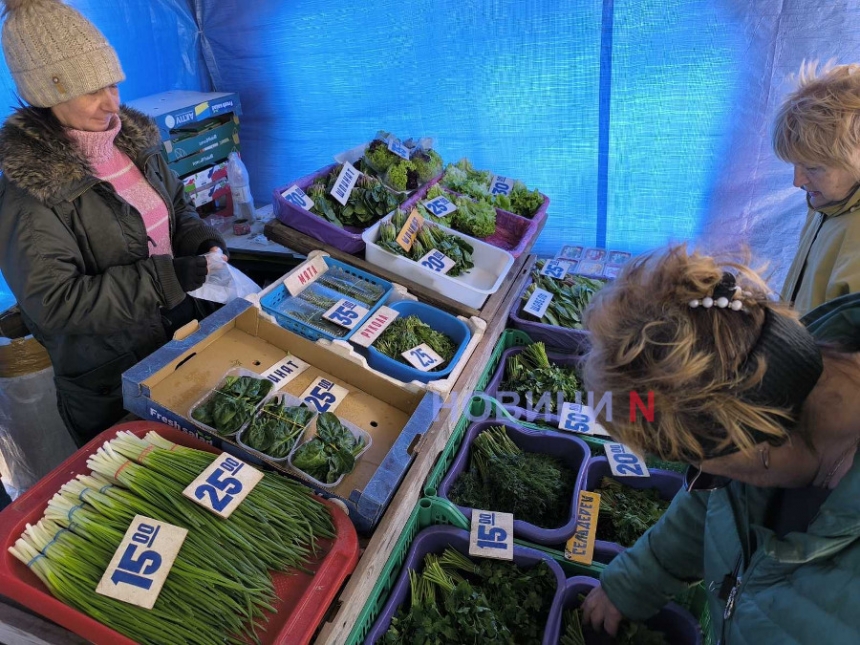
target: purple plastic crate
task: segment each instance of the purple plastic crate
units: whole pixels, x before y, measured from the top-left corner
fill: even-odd
[[[521,346],[511,348],[503,352],[498,367],[484,391],[488,395],[499,400],[507,411],[518,420],[522,420],[530,423],[541,422],[557,428],[560,420],[559,411],[551,412],[541,411],[503,402],[497,395],[502,383],[505,379],[505,373],[507,362],[509,358],[522,352],[526,348]],[[551,363],[564,367],[574,367],[580,359],[580,354],[547,351],[547,355]],[[535,403],[539,400],[542,393],[534,392]]]
[[[653,617],[645,621],[645,625],[650,629],[663,632],[667,641],[673,645],[702,645],[702,633],[698,623],[690,612],[675,603],[670,602]],[[543,645],[557,645],[559,639],[564,632],[564,614],[567,610],[579,608],[580,604],[579,594],[587,595],[598,585],[598,580],[583,576],[577,576],[566,580],[562,603],[562,609],[559,613],[559,622],[554,631],[557,635],[556,640],[548,640],[546,636],[543,641]],[[610,637],[604,633],[600,634],[587,633],[585,639],[586,645],[605,645],[611,642]],[[545,634],[550,634],[549,628]]]
[[[410,589],[408,571],[421,569],[425,555],[432,553],[441,555],[448,546],[468,556],[469,544],[469,531],[446,526],[433,526],[425,529],[416,535],[397,580],[386,603],[364,642],[365,645],[373,645],[386,633],[400,605],[407,601]],[[525,569],[530,569],[542,560],[546,562],[558,580],[558,587],[548,617],[543,642],[557,642],[562,598],[565,582],[565,576],[560,566],[548,555],[536,550],[514,544],[514,563]]]
[[[519,257],[536,237],[545,219],[550,198],[544,196],[544,202],[532,219],[525,218],[519,215],[500,209],[496,208],[496,231],[490,236],[483,238],[475,238],[513,254],[515,258]],[[442,175],[429,182],[423,187],[419,189],[400,207],[407,212],[420,201],[424,200],[429,189],[440,181]],[[445,192],[461,197],[465,196],[443,187]]]
[[[322,169],[273,190],[273,212],[276,218],[284,224],[338,249],[351,254],[363,252],[366,246],[360,234],[366,229],[349,226],[342,228],[335,225],[323,218],[289,202],[282,197],[281,193],[293,185],[298,185],[304,192],[312,185],[317,178],[326,176],[339,164],[332,164]]]
[[[605,457],[593,457],[587,463],[582,489],[588,491],[595,491],[603,477],[610,477],[630,488],[641,490],[655,488],[659,491],[661,498],[667,501],[671,501],[683,486],[683,473],[658,469],[649,469],[650,477],[617,477],[612,474],[610,465]],[[624,551],[625,547],[613,542],[595,540],[595,548],[605,553],[615,552],[616,555]]]
[[[456,457],[447,473],[440,483],[437,495],[442,498],[450,500],[449,494],[460,474],[468,469],[471,455],[471,447],[474,440],[480,433],[492,427],[503,426],[514,443],[524,451],[549,455],[557,458],[576,473],[575,486],[571,492],[570,513],[565,525],[555,528],[542,528],[515,518],[513,525],[515,537],[544,545],[555,545],[567,541],[575,532],[577,519],[576,515],[579,493],[585,478],[586,466],[590,451],[585,443],[576,437],[553,432],[542,432],[526,429],[513,424],[493,421],[475,422],[468,428]],[[458,508],[471,522],[473,508],[458,506]],[[480,510],[501,510],[492,508]]]

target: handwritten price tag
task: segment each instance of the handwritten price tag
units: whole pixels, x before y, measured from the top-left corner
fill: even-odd
[[[440,196],[430,200],[423,202],[424,207],[433,215],[440,218],[446,217],[457,210],[457,206],[444,196]]]
[[[147,609],[152,609],[188,532],[186,529],[165,523],[137,514],[133,519],[96,589],[96,593]]]
[[[326,412],[333,412],[347,395],[349,393],[347,389],[332,382],[320,376],[307,388],[300,398],[312,408],[321,413]]]
[[[366,316],[369,311],[368,309],[348,299],[341,299],[323,314],[323,318],[347,329],[352,329]]]
[[[183,495],[203,507],[224,518],[228,518],[262,478],[263,474],[235,457],[223,453],[213,462],[190,484],[183,491]]]
[[[612,472],[615,476],[651,477],[644,460],[641,456],[633,452],[626,446],[620,443],[606,443],[604,446],[606,452],[606,456],[611,468]]]
[[[574,535],[567,541],[565,549],[565,559],[589,566],[592,564],[597,524],[599,515],[600,497],[598,493],[587,491],[580,491],[579,498],[576,529]]]
[[[306,210],[310,210],[314,206],[314,202],[307,195],[303,190],[296,185],[294,185],[281,193],[282,197],[289,203],[291,203],[298,207]]]
[[[437,249],[434,249],[423,256],[419,261],[420,265],[433,271],[443,274],[447,274],[457,263]]]
[[[405,358],[415,367],[421,371],[427,372],[446,361],[441,357],[425,343],[400,354]]]
[[[330,193],[338,202],[345,206],[357,180],[361,173],[348,161],[344,163],[340,173]]]
[[[400,314],[395,310],[386,306],[382,306],[375,312],[366,323],[354,333],[350,339],[355,344],[364,347],[370,347],[396,318]]]
[[[394,137],[389,137],[388,142],[388,149],[395,154],[403,159],[410,160],[409,150],[404,146],[400,140]]]
[[[283,360],[279,361],[263,373],[262,377],[271,381],[275,386],[273,391],[278,391],[294,379],[308,368],[309,364],[296,357],[288,355]]]
[[[291,296],[296,296],[305,288],[316,280],[321,275],[329,269],[323,256],[316,256],[312,259],[305,262],[287,276],[284,280],[284,285]]]
[[[610,436],[603,426],[596,419],[596,415],[591,407],[585,405],[574,403],[564,402],[559,415],[559,419],[558,428],[565,431],[591,435]]]
[[[533,292],[526,304],[523,311],[538,318],[542,318],[546,312],[552,300],[553,296],[551,293],[545,290],[536,288]]]
[[[473,509],[470,537],[469,555],[473,556],[507,560],[513,560],[513,514],[507,513],[493,512]]]
[[[490,186],[492,195],[510,195],[514,186],[514,180],[506,177],[495,175],[492,179]]]
[[[542,275],[551,277],[555,279],[563,279],[569,271],[571,263],[564,260],[553,259],[545,262],[540,274]]]
[[[424,218],[418,213],[417,209],[413,209],[400,232],[398,234],[396,240],[399,245],[407,252],[411,249],[417,234],[424,222]]]

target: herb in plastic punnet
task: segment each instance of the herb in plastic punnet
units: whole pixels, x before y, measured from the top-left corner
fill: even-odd
[[[388,148],[389,133],[381,130],[366,149],[362,160],[367,170],[378,174],[388,186],[397,191],[411,191],[422,185],[440,173],[443,166],[442,158],[433,150],[428,147],[427,140],[421,140],[416,145],[411,138],[402,142],[409,152],[409,159],[405,159],[392,152]]]
[[[541,397],[546,393],[550,393],[548,408],[551,413],[557,411],[557,393],[564,393],[564,401],[574,401],[580,384],[578,376],[573,368],[567,368],[551,363],[547,355],[544,343],[540,342],[525,347],[519,354],[508,357],[505,369],[505,377],[500,386],[500,391],[524,394],[528,400]]]
[[[469,469],[460,474],[449,493],[450,498],[456,505],[493,511],[513,513],[515,518],[542,528],[558,528],[570,520],[571,506],[576,474],[558,459],[550,455],[522,451],[509,437],[503,425],[485,430],[477,435],[472,443]]]
[[[249,420],[257,405],[269,392],[273,385],[270,380],[244,376],[231,375],[226,378],[223,386],[219,389],[214,390],[211,396],[201,405],[196,408],[192,414],[194,419],[214,429],[221,435],[227,435],[235,433]]]
[[[545,261],[541,260],[536,263],[532,276],[532,282],[521,297],[524,305],[537,287],[551,293],[553,297],[544,315],[540,320],[541,323],[573,329],[581,329],[583,314],[595,293],[605,285],[604,281],[577,275],[569,275],[563,280],[557,280],[548,276],[539,275]]]
[[[317,416],[317,436],[297,449],[291,459],[292,465],[322,483],[331,484],[354,469],[356,457],[366,446],[363,438],[354,436],[338,419],[333,413],[326,412]]]
[[[241,438],[247,446],[276,459],[286,458],[304,429],[313,417],[313,411],[304,406],[288,406],[277,400],[272,400],[265,404],[255,416]]]
[[[446,335],[433,329],[416,316],[406,316],[395,319],[373,344],[374,348],[389,357],[407,365],[412,365],[401,354],[425,343],[444,360],[429,371],[436,371],[442,369],[453,357],[457,350],[457,345]]]

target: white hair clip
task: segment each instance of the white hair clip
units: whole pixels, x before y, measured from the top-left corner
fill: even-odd
[[[714,289],[713,296],[706,296],[700,300],[697,298],[689,301],[688,306],[693,309],[700,307],[709,309],[715,306],[720,309],[724,309],[728,308],[734,311],[739,311],[743,309],[743,302],[739,299],[734,298],[741,296],[750,297],[749,292],[742,291],[740,287],[735,284],[735,276],[730,273],[725,272],[720,282]]]

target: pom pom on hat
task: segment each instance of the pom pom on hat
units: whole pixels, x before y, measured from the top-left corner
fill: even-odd
[[[5,20],[2,29],[2,47],[5,59],[21,98],[33,106],[50,107],[124,80],[125,76],[116,53],[100,31],[78,11],[58,0],[3,0]]]

